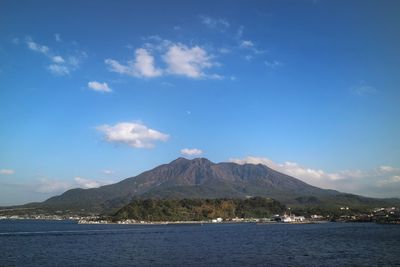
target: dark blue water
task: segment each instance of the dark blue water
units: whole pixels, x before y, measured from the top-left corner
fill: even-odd
[[[60,221],[2,220],[0,224],[0,266],[189,266],[339,266],[400,266],[400,225],[391,225],[336,223],[297,225],[273,224],[262,225],[250,224],[167,225],[79,225],[70,221]]]

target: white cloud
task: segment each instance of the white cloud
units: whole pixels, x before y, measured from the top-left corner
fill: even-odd
[[[214,18],[207,16],[201,15],[200,18],[202,23],[208,27],[211,28],[217,28],[221,30],[225,30],[225,29],[230,27],[230,26],[229,22],[225,19],[221,18]]]
[[[138,75],[138,76],[145,77],[156,77],[161,75],[162,74],[161,70],[157,69],[154,64],[154,58],[146,49],[140,48],[135,51],[136,56],[136,60],[134,64],[134,67]]]
[[[132,147],[137,148],[149,148],[154,147],[154,142],[159,141],[166,141],[169,139],[169,135],[160,132],[149,128],[141,123],[126,122],[122,122],[114,125],[102,125],[97,127],[98,131],[102,132],[105,138],[108,142],[112,142],[126,144]]]
[[[121,74],[125,74],[131,76],[149,78],[157,77],[162,75],[162,71],[155,67],[154,57],[150,53],[149,51],[143,48],[135,49],[135,61],[129,61],[126,65],[122,64],[115,60],[111,59],[106,59],[105,62],[109,67],[110,71],[116,72]]]
[[[121,74],[125,74],[133,76],[136,76],[132,73],[134,73],[129,66],[120,64],[118,61],[111,59],[106,59],[105,62],[108,66],[109,64],[109,70],[113,72],[116,72]]]
[[[30,38],[27,38],[26,41],[26,43],[29,49],[33,51],[38,52],[43,54],[48,55],[49,51],[49,47],[45,46],[46,45],[41,45],[35,42]]]
[[[69,68],[63,65],[53,64],[52,64],[48,66],[48,70],[54,74],[59,75],[57,76],[61,76],[68,75],[70,73]]]
[[[248,163],[253,164],[262,164],[267,166],[275,170],[303,180],[310,183],[314,184],[319,181],[329,180],[331,181],[343,179],[347,177],[352,177],[356,176],[356,172],[347,171],[335,173],[329,173],[319,169],[308,168],[301,165],[297,163],[288,161],[283,163],[277,163],[267,158],[261,157],[257,157],[249,156],[242,159],[230,159],[230,161],[240,164],[244,164]]]
[[[197,156],[203,154],[203,151],[199,149],[195,148],[192,149],[186,148],[182,149],[181,149],[180,153],[183,155],[192,156]]]
[[[0,169],[0,174],[5,175],[11,175],[15,173],[15,171],[11,169]]]
[[[147,36],[142,38],[145,42],[141,48],[135,50],[135,58],[124,63],[110,58],[105,60],[105,63],[108,67],[110,71],[139,78],[152,78],[161,76],[174,75],[197,79],[223,79],[226,78],[218,74],[206,73],[205,69],[221,65],[214,61],[212,56],[203,48],[196,45],[190,46],[180,43],[175,43],[167,39],[163,39],[157,35]],[[165,67],[159,67],[156,62],[156,58],[163,59]],[[221,53],[230,52],[226,49],[222,49]]]
[[[213,61],[213,57],[204,49],[198,46],[189,47],[180,43],[172,43],[171,41],[162,39],[158,36],[151,36],[144,39],[151,42],[143,44],[145,48],[140,48],[135,50],[135,56],[134,60],[128,61],[124,64],[114,59],[106,59],[104,64],[108,65],[110,71],[139,78],[152,78],[167,75],[177,75],[192,78],[224,79],[223,76],[216,74],[211,74],[205,73],[205,69],[220,65],[218,63]],[[156,53],[161,57],[166,64],[166,68],[162,69],[156,66],[155,58],[151,53]]]
[[[92,188],[96,188],[101,186],[102,184],[96,181],[87,179],[80,177],[74,177],[74,181],[78,184],[80,188],[85,188],[83,189]]]
[[[209,68],[217,64],[211,61],[211,57],[205,50],[197,46],[192,47],[190,48],[182,44],[175,44],[171,46],[163,57],[168,66],[167,71],[172,74],[181,75],[186,76],[192,78],[198,78],[208,76],[204,73],[204,69]]]
[[[248,40],[242,40],[240,44],[240,47],[245,48],[250,48],[254,47],[254,43],[252,41]]]
[[[109,88],[108,84],[104,82],[105,83],[101,83],[96,81],[90,81],[92,82],[88,82],[88,88],[89,88],[95,91],[104,92],[112,92],[111,88]]]
[[[259,50],[256,46],[253,41],[249,40],[240,40],[239,43],[239,47],[243,49],[251,51],[254,55],[257,55],[262,54],[266,52],[265,50]]]
[[[56,56],[52,57],[53,62],[59,64],[61,64],[65,62],[65,60],[60,56]]]

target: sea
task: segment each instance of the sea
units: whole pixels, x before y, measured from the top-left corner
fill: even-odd
[[[382,225],[371,223],[332,223],[310,224],[266,224],[244,223],[145,225],[92,224],[88,225],[78,224],[72,221],[22,220],[0,220],[0,266],[400,266],[400,225]]]

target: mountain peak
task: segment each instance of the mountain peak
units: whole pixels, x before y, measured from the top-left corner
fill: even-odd
[[[180,157],[170,162],[170,164],[179,163],[189,162],[190,160],[183,157]]]
[[[199,158],[188,159],[183,157],[179,157],[171,162],[170,164],[174,164],[189,163],[193,163],[201,165],[204,164],[210,165],[211,164],[215,164],[206,158],[201,157]]]
[[[192,162],[200,164],[213,164],[213,162],[212,162],[206,158],[202,158],[203,157],[199,158],[195,158],[191,160]]]

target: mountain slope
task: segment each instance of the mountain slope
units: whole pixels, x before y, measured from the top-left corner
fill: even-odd
[[[356,197],[358,202],[368,201],[372,199],[341,193],[336,191],[317,188],[292,177],[273,170],[264,165],[225,163],[216,164],[204,158],[191,159],[179,158],[170,163],[162,165],[131,178],[126,179],[121,182],[92,189],[72,189],[59,196],[53,197],[40,204],[42,207],[58,209],[83,210],[97,212],[113,211],[125,205],[135,198],[181,199],[186,198],[245,198],[249,196],[260,196],[273,198],[286,204],[320,204],[327,200],[333,201],[337,198],[346,199],[345,203],[351,202],[352,197]]]

